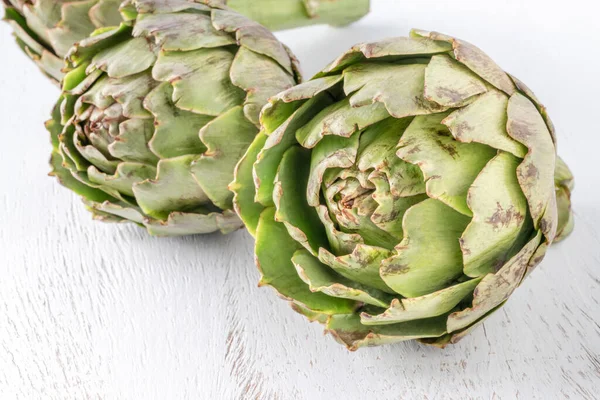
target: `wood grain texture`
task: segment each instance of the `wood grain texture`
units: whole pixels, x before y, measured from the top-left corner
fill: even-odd
[[[444,31],[473,42],[490,53],[498,63],[530,85],[549,108],[558,129],[561,155],[572,166],[578,182],[575,194],[576,230],[570,239],[552,248],[546,260],[513,296],[506,307],[456,346],[440,350],[409,343],[349,353],[322,332],[320,325],[308,323],[270,290],[256,288],[258,274],[253,266],[252,241],[247,233],[168,239],[149,238],[144,231],[131,226],[102,224],[92,221],[77,199],[47,176],[49,145],[43,124],[57,94],[13,44],[6,25],[0,25],[0,126],[2,149],[0,156],[0,399],[365,399],[595,399],[600,385],[600,201],[598,107],[600,53],[596,50],[600,29],[593,17],[599,6],[590,0],[508,2],[497,7],[475,0],[404,2],[374,0],[373,15],[348,29],[312,28],[278,35],[302,58],[308,76],[355,42],[405,34],[411,26]]]

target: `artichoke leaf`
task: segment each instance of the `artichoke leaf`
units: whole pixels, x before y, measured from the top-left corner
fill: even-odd
[[[114,175],[109,175],[102,172],[93,166],[89,167],[87,172],[89,181],[95,184],[108,187],[118,192],[132,197],[134,196],[133,185],[155,177],[157,172],[155,167],[145,164],[129,162],[123,162],[118,165]]]
[[[334,253],[338,255],[351,253],[357,245],[364,243],[364,239],[359,234],[343,232],[337,229],[332,219],[327,207],[323,205],[320,205],[315,208],[327,235],[329,246]]]
[[[152,119],[128,119],[119,124],[119,134],[115,139],[108,147],[111,156],[124,161],[144,163],[155,166],[159,159],[151,150],[147,144],[154,134],[154,128]]]
[[[419,339],[420,342],[424,344],[440,348],[445,348],[449,344],[456,344],[484,323],[484,321],[501,308],[503,307],[506,302],[504,302],[499,305],[487,313],[476,322],[466,328],[450,333],[438,338]]]
[[[420,64],[357,64],[347,68],[344,72],[344,91],[349,97],[351,106],[360,108],[374,104],[384,105],[388,114],[398,119],[419,115],[426,115],[445,111],[448,108],[429,101],[424,97],[425,77],[426,65]]]
[[[242,47],[248,48],[254,52],[269,57],[276,62],[291,76],[295,75],[293,64],[289,54],[287,50],[279,40],[266,28],[259,24],[235,12],[228,10],[221,10],[216,8],[212,10],[212,17],[213,25],[217,30],[231,33],[235,32],[236,38],[236,42]]]
[[[306,317],[311,323],[316,321],[322,324],[326,324],[329,317],[329,315],[311,310],[297,303],[291,303],[292,309],[298,313]]]
[[[206,151],[206,147],[199,138],[199,130],[215,118],[213,117],[178,109],[172,101],[173,89],[170,83],[163,82],[151,91],[144,99],[144,106],[154,117],[154,134],[148,145],[152,152],[161,158],[171,158],[184,155],[201,154]]]
[[[230,78],[230,71],[234,56],[229,50],[222,48],[214,49],[210,48],[183,52],[160,52],[152,71],[153,78],[158,81],[170,81],[174,89],[173,102],[178,108],[200,114],[217,116],[240,104],[244,101],[245,93],[239,88],[233,85]]]
[[[322,263],[327,265],[336,272],[347,279],[358,283],[362,285],[374,288],[386,293],[396,294],[382,279],[380,275],[380,267],[382,262],[393,254],[390,250],[379,247],[366,245],[362,243],[354,244],[354,248],[350,254],[341,255],[337,257],[324,248],[319,248],[319,259]]]
[[[96,203],[84,199],[84,203],[94,214],[95,218],[103,221],[114,222],[133,222],[139,224],[143,224],[145,218],[137,207],[128,205],[124,205],[114,202],[106,201],[102,203]]]
[[[519,185],[516,170],[521,161],[509,153],[501,152],[490,161],[481,172],[469,190],[468,203],[470,208],[473,212],[473,219],[462,235],[460,240],[464,263],[464,273],[471,277],[477,277],[496,272],[501,267],[518,251],[526,244],[533,230],[531,219],[528,213],[527,202]]]
[[[310,155],[310,172],[307,184],[306,197],[310,206],[315,207],[320,204],[320,193],[323,180],[323,176],[328,169],[339,168],[349,168],[354,165],[359,146],[360,132],[356,132],[348,138],[337,136],[326,136],[315,146]]]
[[[234,193],[233,202],[236,212],[240,217],[249,233],[255,237],[260,216],[265,207],[261,203],[254,201],[256,194],[256,190],[253,177],[253,166],[268,137],[260,131],[256,136],[244,155],[238,163],[235,169],[233,182],[229,185],[229,189]]]
[[[435,317],[446,314],[451,311],[462,301],[471,294],[482,278],[477,278],[460,283],[430,294],[420,297],[404,299],[394,299],[389,308],[380,314],[376,315],[365,313],[361,313],[361,323],[365,325],[384,325],[417,320]]]
[[[105,95],[104,89],[108,86],[109,82],[109,78],[106,74],[102,74],[102,75],[89,89],[79,97],[78,102],[96,106],[99,109],[106,109],[115,103],[114,99],[109,96]],[[65,84],[69,78],[71,73],[75,72],[75,70],[65,76]],[[63,123],[67,123],[64,120]],[[93,75],[93,73],[89,75]]]
[[[36,13],[25,9],[20,10],[7,6],[5,1],[5,14],[3,19],[9,23],[13,29],[13,34],[22,48],[26,48],[30,52],[30,57],[34,56],[39,58],[44,51],[48,52],[49,44],[49,38],[47,38],[47,28],[45,23],[39,20]],[[27,14],[27,18],[19,13]]]
[[[254,52],[242,46],[236,54],[230,72],[232,83],[244,90],[247,94],[244,104],[244,113],[251,122],[260,127],[259,116],[263,105],[267,103],[269,98],[280,91],[295,86],[294,78],[284,70],[274,61],[268,57]]]
[[[529,262],[527,267],[527,271],[523,279],[527,278],[543,260],[546,254],[549,247],[548,242],[544,241],[539,246],[531,258]]]
[[[376,103],[360,107],[355,107],[351,106],[350,99],[346,98],[325,108],[304,126],[297,130],[296,135],[296,141],[306,148],[314,148],[324,136],[332,135],[343,137],[350,137],[356,132],[385,119],[390,117],[383,104]]]
[[[289,236],[288,232],[283,224],[275,221],[275,210],[272,206],[262,211],[256,232],[256,240],[255,251],[257,265],[262,275],[260,285],[270,285],[281,295],[312,311],[330,315],[352,313],[356,307],[356,302],[346,299],[335,298],[322,293],[313,293],[306,284],[300,278],[291,260],[295,252],[301,249],[301,245]],[[275,242],[273,238],[279,239]]]
[[[327,247],[328,243],[327,236],[315,208],[309,205],[305,193],[310,171],[310,152],[298,146],[293,146],[285,152],[276,177],[273,198],[276,209],[275,220],[284,223],[291,237],[316,256],[320,247]]]
[[[455,141],[441,122],[448,114],[443,113],[434,115],[415,117],[400,140],[397,153],[398,157],[405,161],[419,166],[426,180],[426,190],[429,197],[440,201],[457,211],[467,216],[472,216],[471,210],[467,207],[467,193],[474,180],[483,168],[497,153],[495,149],[476,143],[461,143]]]
[[[122,45],[130,39],[132,30],[131,23],[122,22],[119,26],[113,27],[109,27],[74,44],[65,57],[68,66],[67,70],[78,67],[86,63],[91,63],[94,57],[105,51],[110,49],[114,46]],[[150,58],[149,54],[143,49],[138,49],[139,53],[144,55],[143,59]],[[99,64],[94,64],[92,68],[106,70],[105,68],[100,68]],[[148,67],[139,69],[135,72],[141,72]]]
[[[487,91],[485,83],[476,75],[463,65],[454,60],[449,55],[437,55],[432,57],[425,71],[424,96],[428,101],[434,102],[442,106],[454,108],[462,106],[470,99]]]
[[[215,212],[203,214],[197,212],[193,213],[175,212],[170,213],[166,221],[145,218],[144,223],[150,234],[157,236],[179,236],[211,233],[219,230],[223,234],[227,234],[244,227],[238,216],[232,210],[226,210],[221,213]]]
[[[574,230],[574,216],[571,207],[571,195],[569,190],[562,186],[557,189],[556,194],[558,211],[557,230],[557,234],[554,241],[555,243],[559,242],[568,236]]]
[[[122,105],[122,115],[129,118],[150,118],[153,116],[144,107],[144,99],[157,84],[152,78],[149,73],[146,71],[141,73],[127,76],[122,78],[110,78],[102,88],[102,96],[112,98],[117,102]]]
[[[574,189],[574,178],[573,174],[567,165],[561,157],[557,157],[556,163],[555,176],[555,184],[571,191]]]
[[[87,71],[91,71],[90,68],[103,70],[112,78],[121,78],[136,74],[147,70],[157,61],[156,48],[149,43],[145,38],[140,37],[126,40],[111,47],[108,47],[98,52],[92,59]]]
[[[518,179],[529,205],[535,228],[540,228],[550,244],[556,236],[558,219],[554,179],[556,163],[556,151],[549,131],[542,117],[533,103],[522,94],[516,94],[510,98],[508,106],[508,133],[514,139],[525,145],[530,151],[517,169]]]
[[[490,311],[504,302],[520,284],[526,271],[530,261],[541,241],[541,232],[538,232],[521,250],[496,273],[485,275],[474,291],[473,305],[469,308],[452,314],[448,317],[448,332],[453,332],[467,327],[474,323]]]
[[[241,105],[233,108],[210,122],[200,130],[200,139],[207,149],[199,158],[192,163],[192,174],[204,192],[216,206],[222,209],[232,209],[233,193],[229,191],[228,186],[234,177],[234,170],[238,161],[243,156],[258,132],[257,128],[245,118]],[[230,134],[235,131],[235,135]]]
[[[138,17],[133,30],[133,36],[154,36],[161,44],[161,48],[165,51],[189,51],[204,48],[213,48],[231,45],[236,43],[235,39],[228,33],[216,30],[213,26],[209,15],[200,13],[172,13],[168,14],[143,14]]]
[[[69,169],[65,168],[63,165],[63,158],[59,153],[53,152],[51,156],[50,162],[52,169],[50,175],[56,177],[62,185],[88,200],[99,203],[117,201],[116,199],[105,192],[94,187],[88,185],[75,178]]]
[[[122,20],[121,15],[119,12],[119,7],[122,2],[121,0],[98,0],[94,6],[90,9],[89,14],[90,19],[96,28],[115,26],[118,26]]]
[[[295,252],[292,258],[292,261],[297,271],[299,276],[309,287],[312,292],[320,292],[328,295],[334,297],[353,300],[362,303],[385,308],[389,306],[393,297],[386,293],[365,285],[362,285],[338,275],[326,265],[323,264],[308,251],[303,249]]]
[[[289,117],[295,110],[307,100],[326,97],[328,92],[333,90],[342,80],[343,76],[339,75],[337,76],[327,77],[311,80],[307,82],[301,83],[291,88],[281,92],[272,97],[262,110],[262,124],[267,135],[279,128]],[[325,106],[320,107],[316,107],[316,112],[320,112]],[[304,124],[314,117],[314,114],[304,122]]]
[[[331,334],[338,342],[345,345],[349,350],[354,351],[362,347],[390,344],[409,340],[427,338],[436,338],[446,334],[446,316],[412,321],[383,326],[366,326],[361,324],[360,318],[357,314],[339,315],[332,315],[328,320],[326,327],[326,332]]]
[[[507,132],[507,117],[508,97],[502,92],[496,90],[492,90],[481,96],[471,104],[454,112],[442,121],[442,124],[446,125],[456,140],[465,143],[469,143],[474,142],[484,144],[496,149],[509,152],[520,158],[524,158],[527,153],[527,148],[510,137]]]
[[[465,41],[453,38],[449,36],[435,32],[430,32],[419,30],[411,30],[411,36],[414,37],[428,38],[440,42],[446,42],[452,45],[455,59],[466,66],[476,74],[489,83],[510,96],[514,94],[516,90],[514,83],[506,73],[485,53],[475,46]]]
[[[97,0],[91,0],[87,1],[81,1],[65,2],[61,4],[61,21],[51,25],[57,25],[56,27],[47,31],[47,35],[57,55],[61,56],[65,56],[73,44],[88,36],[93,32],[95,28],[90,18],[90,12],[92,8],[97,2]],[[37,3],[44,3],[41,0]]]
[[[191,171],[191,165],[199,156],[189,155],[159,161],[157,167],[157,174],[155,179],[142,182],[134,185],[133,190],[138,203],[143,212],[149,216],[158,219],[165,220],[172,211],[190,212],[202,205],[208,204],[208,197],[197,183]]]
[[[555,148],[557,142],[555,126],[549,116],[546,108],[540,101],[530,88],[525,84],[517,78],[509,74],[516,87],[532,101],[542,116],[551,135]]]
[[[462,275],[462,255],[458,239],[469,223],[470,219],[435,199],[428,199],[413,206],[405,213],[403,223],[405,235],[404,239],[396,248],[397,254],[383,261],[380,272],[381,276],[387,285],[405,297],[419,297],[445,288]]]
[[[382,40],[376,43],[370,43],[358,44],[342,55],[335,60],[320,73],[315,77],[319,78],[326,74],[343,70],[350,66],[371,58],[373,59],[384,58],[391,61],[395,60],[446,53],[452,50],[452,46],[446,43],[418,37],[399,37]]]

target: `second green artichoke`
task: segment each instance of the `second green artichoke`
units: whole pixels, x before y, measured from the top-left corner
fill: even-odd
[[[61,97],[47,126],[51,134],[54,149],[52,156],[53,173],[62,184],[82,196],[86,205],[96,218],[107,221],[131,221],[144,226],[154,235],[184,235],[219,231],[227,233],[243,226],[233,210],[232,194],[228,189],[235,166],[259,131],[259,112],[270,96],[294,86],[300,79],[294,57],[266,28],[224,7],[178,0],[137,0],[124,3],[122,10],[124,22],[117,27],[99,29],[89,38],[80,42],[67,55],[68,64]]]
[[[256,241],[256,261],[262,275],[261,285],[271,285],[301,313],[326,325],[326,329],[350,349],[411,339],[439,346],[456,342],[502,305],[543,258],[549,245],[565,237],[574,228],[569,199],[574,179],[566,165],[557,157],[555,132],[544,107],[522,82],[500,69],[491,58],[471,44],[439,33],[414,31],[412,36],[359,45],[342,55],[312,80],[276,95],[262,111],[262,129],[237,167],[234,185],[236,209]]]

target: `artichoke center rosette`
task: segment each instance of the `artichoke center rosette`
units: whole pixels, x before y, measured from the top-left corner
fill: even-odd
[[[326,330],[350,349],[412,339],[439,346],[455,342],[502,305],[541,260],[550,244],[566,236],[574,225],[569,203],[573,179],[567,166],[557,157],[554,129],[543,106],[523,83],[501,70],[487,55],[471,44],[439,33],[413,31],[410,38],[397,38],[353,47],[311,80],[274,96],[262,111],[262,129],[239,164],[233,184],[235,208],[256,240],[256,261],[262,275],[261,285],[270,285],[291,302],[295,310],[326,325]]]
[[[68,72],[63,82],[63,91],[47,126],[51,134],[54,149],[51,160],[53,171],[63,185],[80,194],[96,218],[107,221],[131,221],[146,227],[152,235],[177,235],[219,232],[228,233],[241,227],[242,223],[233,210],[231,193],[228,189],[235,166],[259,131],[259,112],[269,97],[296,84],[300,79],[294,56],[266,28],[222,6],[182,0],[140,0],[124,3],[122,13],[125,21],[117,27],[100,29],[74,47],[67,56]]]

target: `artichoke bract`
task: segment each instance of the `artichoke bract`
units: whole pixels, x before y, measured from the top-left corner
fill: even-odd
[[[3,0],[5,8],[5,18],[12,26],[17,43],[21,48],[40,68],[47,76],[56,81],[60,81],[62,77],[63,59],[74,43],[87,37],[98,28],[117,25],[122,21],[119,12],[119,6],[122,0]]]
[[[86,38],[98,28],[120,25],[121,19],[119,8],[123,0],[2,0],[5,7],[5,18],[12,26],[17,42],[22,49],[41,69],[48,77],[57,82],[63,78],[63,59],[74,44]],[[209,1],[197,0],[196,3],[204,3],[215,6],[224,5],[251,18],[272,30],[278,30],[317,24],[345,25],[360,19],[369,12],[369,0],[264,0],[213,0]],[[195,2],[181,0],[181,4]]]
[[[567,166],[557,157],[555,132],[544,107],[524,84],[502,70],[483,51],[468,43],[436,32],[412,31],[411,36],[355,46],[311,80],[274,96],[262,111],[262,129],[238,165],[233,185],[235,208],[256,240],[256,261],[262,276],[260,285],[270,285],[299,312],[326,325],[326,330],[350,349],[412,339],[439,346],[454,343],[501,306],[542,259],[550,244],[565,237],[574,227],[569,198],[574,180]]]
[[[68,72],[63,81],[63,91],[47,126],[53,142],[52,172],[63,185],[82,196],[87,207],[98,219],[108,221],[130,221],[145,226],[153,235],[177,235],[207,233],[217,231],[228,233],[243,226],[231,207],[233,194],[228,189],[236,165],[258,132],[260,110],[270,96],[292,87],[300,80],[295,58],[266,28],[224,7],[179,0],[140,0],[125,3],[122,9],[125,22],[117,27],[100,30],[74,47],[67,55]]]

